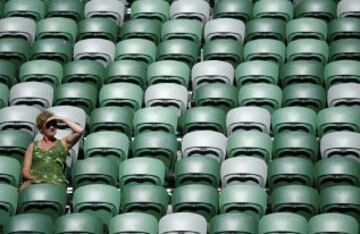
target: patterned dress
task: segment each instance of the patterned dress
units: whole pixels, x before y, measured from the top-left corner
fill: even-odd
[[[43,149],[38,146],[38,141],[34,142],[32,163],[31,174],[39,179],[43,183],[66,184],[66,179],[64,173],[65,162],[67,154],[67,152],[62,143],[61,140],[57,140],[57,142],[50,149],[46,150]]]

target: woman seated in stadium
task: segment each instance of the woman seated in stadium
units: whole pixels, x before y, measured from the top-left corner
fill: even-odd
[[[64,172],[65,162],[68,150],[70,150],[82,136],[84,129],[78,124],[73,121],[62,117],[56,116],[52,113],[47,111],[42,111],[37,117],[36,121],[37,127],[43,136],[41,140],[35,141],[29,145],[25,154],[23,166],[22,170],[24,182],[19,189],[21,190],[33,183],[52,183],[66,185],[66,180]],[[55,136],[57,132],[57,126],[58,122],[62,122],[69,126],[72,130],[74,132],[60,139],[56,139]]]

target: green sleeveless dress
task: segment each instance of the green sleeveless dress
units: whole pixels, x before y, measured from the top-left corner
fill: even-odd
[[[65,163],[67,152],[62,143],[61,140],[57,140],[57,142],[50,149],[46,150],[43,149],[38,146],[38,141],[34,142],[33,150],[32,163],[31,174],[39,179],[43,183],[66,184],[66,179],[64,173]]]

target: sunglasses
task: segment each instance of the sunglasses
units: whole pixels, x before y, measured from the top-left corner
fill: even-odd
[[[49,127],[57,128],[58,126],[58,124],[56,120],[51,120],[53,121],[50,121],[45,124],[45,128],[51,128]]]

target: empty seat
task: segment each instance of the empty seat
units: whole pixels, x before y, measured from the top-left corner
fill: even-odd
[[[182,39],[190,40],[196,42],[197,44],[201,44],[203,36],[203,24],[200,22],[195,20],[189,19],[176,19],[165,22],[162,26],[161,31],[161,40]]]
[[[115,21],[112,20],[108,18],[102,18],[99,17],[95,18],[89,18],[85,19],[80,22],[79,21],[77,39],[79,40],[83,40],[93,38],[103,39],[115,42],[117,37],[118,31],[118,27]]]
[[[218,190],[211,186],[200,184],[191,184],[189,185],[185,185],[175,188],[172,195],[172,207],[174,212],[190,212],[201,215],[208,221],[210,221],[212,217],[216,215],[218,210],[218,200],[219,202],[218,194]]]
[[[19,38],[24,39],[31,43],[34,41],[35,37],[35,23],[32,19],[28,19],[23,17],[7,17],[9,18],[4,18],[0,20],[0,38]]]
[[[294,10],[291,2],[286,0],[261,0],[263,1],[258,1],[254,4],[253,13],[254,18],[273,18],[280,19],[286,21],[288,21],[292,19]]]
[[[327,64],[324,69],[324,77],[325,85],[328,89],[329,88],[333,85],[341,83],[360,83],[360,63],[359,61],[349,60],[340,60],[338,61],[334,61]]]
[[[360,101],[360,84],[354,83],[341,83],[343,84],[338,84],[333,86],[329,88],[327,95],[327,102],[329,107],[345,106],[349,106],[349,107],[353,106],[355,107],[359,105]]]
[[[3,7],[4,15],[6,17],[24,17],[32,19],[36,21],[37,21],[44,17],[45,11],[45,4],[43,1],[39,0],[31,0],[27,1],[17,0],[12,0],[10,1],[6,1]]]
[[[359,17],[360,15],[360,5],[358,1],[354,0],[343,0],[339,2],[337,6],[337,14],[338,18],[353,17]]]
[[[170,15],[171,19],[180,19],[178,18],[193,19],[198,20],[204,24],[208,21],[210,17],[210,13],[211,9],[209,3],[205,1],[199,1],[183,0],[173,1],[170,7]]]
[[[185,134],[192,131],[203,130],[210,130],[217,131],[221,133],[225,133],[226,131],[225,118],[226,120],[226,113],[222,110],[218,108],[209,106],[204,106],[202,107],[195,107],[187,109],[182,116],[181,120],[181,124],[182,132]]]
[[[300,60],[296,61],[291,61],[284,64],[280,71],[280,84],[284,87],[291,84],[301,83],[305,83],[322,84],[323,82],[323,64],[319,62],[312,60]]]
[[[244,85],[255,83],[262,83],[277,84],[278,80],[278,75],[279,71],[278,67],[274,63],[267,61],[258,61],[254,60],[256,61],[249,61],[242,63],[238,65],[235,72],[236,82],[237,87],[241,87]]]
[[[14,216],[8,221],[4,228],[4,233],[7,234],[28,233],[31,234],[52,234],[53,228],[53,221],[50,217],[46,215],[33,213],[28,213],[30,214],[22,214]]]
[[[245,24],[241,21],[236,19],[226,18],[222,18],[218,19],[213,19],[207,22],[204,29],[204,33],[205,41],[213,40],[216,39],[221,38],[225,38],[237,40],[240,42],[243,42],[245,38]]]
[[[347,59],[353,60],[357,60],[360,56],[360,39],[344,38],[346,39],[340,39],[335,41],[330,44],[330,50],[329,59],[330,61],[341,60],[349,60]]]
[[[360,30],[359,23],[360,19],[356,18],[350,18],[339,18],[334,20],[329,23],[328,28],[328,36],[329,42],[331,42],[344,38],[359,38],[360,34]]]
[[[141,0],[139,1],[134,1],[131,6],[131,19],[137,19],[141,18],[146,19],[152,19],[162,22],[160,23],[164,23],[169,20],[170,15],[169,10],[170,10],[170,6],[168,2],[167,1],[157,0],[156,1],[150,0]]]
[[[53,17],[49,18],[43,19],[37,23],[36,28],[36,39],[39,40],[47,38],[57,38],[66,40],[73,43],[76,39],[77,31],[77,27],[76,22],[72,19],[61,17]]]
[[[280,19],[270,18],[258,18],[250,21],[246,24],[246,40],[247,42],[252,40],[261,39],[273,39],[283,41],[285,41],[286,37],[286,22]]]
[[[163,61],[159,61],[151,64],[148,68],[147,73],[147,77],[146,82],[148,86],[151,85],[161,83],[173,83],[182,85],[186,87],[188,87],[189,82],[190,78],[190,70],[186,63],[181,62],[179,61],[175,61],[165,60]]]
[[[18,187],[21,177],[21,166],[20,162],[13,158],[7,157],[0,157],[0,183],[3,184],[7,184],[11,185],[15,187]]]
[[[175,60],[186,63],[188,66],[192,66],[195,62],[197,62],[200,50],[199,49],[199,45],[195,42],[190,40],[182,39],[173,39],[169,40],[166,40],[162,42],[158,45],[157,52],[157,60]]]
[[[308,224],[306,219],[301,216],[294,213],[286,212],[282,212],[278,213],[274,213],[266,215],[261,218],[259,222],[259,234],[282,233],[289,233],[308,234]]]
[[[16,68],[15,64],[10,61],[4,60],[0,60],[0,82],[1,84],[5,84],[6,86],[11,87],[17,82],[15,74],[16,72]]]
[[[163,234],[175,232],[188,232],[202,234],[206,234],[207,232],[207,222],[205,218],[200,215],[192,213],[193,212],[178,212],[176,213],[168,214],[161,218],[159,222],[159,234]]]
[[[318,61],[324,64],[328,62],[327,61],[329,56],[329,48],[326,42],[321,40],[315,39],[297,39],[299,40],[292,41],[289,43],[286,49],[286,57],[287,61],[306,60],[313,60]]]
[[[240,232],[238,233],[256,234],[258,229],[256,219],[250,216],[244,214],[238,213],[229,213],[225,214],[221,214],[216,216],[212,218],[209,224],[208,230],[209,234],[217,234],[229,232],[235,233]]]
[[[93,1],[89,1],[85,4],[84,13],[86,18],[92,18],[99,17],[108,18],[114,20],[117,24],[117,25],[121,26],[124,20],[125,16],[126,8],[123,2],[122,1],[112,0],[91,0]]]
[[[126,39],[121,41],[116,44],[115,53],[115,60],[133,60],[145,62],[145,63],[150,64],[155,61],[156,53],[156,47],[155,43],[149,40],[143,39],[132,38],[130,39]]]
[[[234,68],[241,62],[243,61],[243,44],[235,40],[229,39],[215,39],[205,43],[203,47],[202,59],[205,60],[218,60],[222,61],[227,62],[233,65]]]
[[[244,57],[245,61],[258,60],[268,60],[274,62],[278,65],[282,64],[285,60],[285,44],[282,42],[277,40],[271,39],[258,39],[247,42],[244,47]]]
[[[312,18],[316,18],[324,20],[328,22],[332,20],[332,19],[336,17],[336,3],[335,1],[313,0],[306,0],[299,2],[295,9],[295,17],[298,18],[308,17]]]
[[[122,82],[128,83],[132,83],[138,85],[142,88],[146,87],[145,86],[147,73],[147,65],[146,63],[142,61],[128,60],[121,60],[119,61],[115,61],[111,63],[107,66],[107,74],[105,80],[104,78],[104,83],[106,84]]]
[[[46,38],[39,40],[35,41],[32,47],[32,54],[31,58],[32,60],[39,59],[46,59],[55,61],[59,62],[63,64],[68,62],[72,59],[73,51],[73,46],[72,42],[66,41],[62,39],[56,38]]]
[[[238,19],[244,22],[245,22],[249,21],[252,17],[253,9],[253,5],[252,1],[244,1],[230,0],[226,0],[224,1],[216,1],[215,5],[213,9],[213,17],[216,18],[233,18]]]
[[[288,22],[286,26],[286,37],[288,42],[300,39],[314,39],[326,41],[327,37],[327,23],[322,20],[314,18],[299,18]]]
[[[155,217],[149,214],[138,212],[128,212],[130,213],[126,213],[118,215],[112,218],[109,225],[109,234],[113,234],[130,233],[134,232],[139,233],[158,234],[158,222]]]
[[[17,66],[19,66],[30,58],[31,51],[31,47],[30,43],[25,40],[18,38],[1,38],[0,41],[0,59],[7,60],[14,63]]]
[[[356,220],[357,219],[352,218],[351,216],[338,213],[326,213],[324,214],[320,214],[311,218],[309,222],[309,234],[326,233],[331,233],[331,232],[335,233],[354,234],[358,233],[358,224]]]
[[[18,195],[17,188],[11,185],[7,184],[0,184],[0,211],[1,215],[0,220],[0,230],[2,231],[4,226],[8,221],[10,217],[16,214],[17,205],[18,199]]]
[[[94,234],[101,234],[102,232],[102,225],[99,219],[95,216],[90,214],[84,213],[72,213],[74,214],[69,214],[59,217],[56,221],[54,225],[54,233],[57,234],[83,233]]]
[[[132,19],[127,21],[123,24],[123,25],[121,29],[120,36],[123,39],[128,39],[132,38],[145,39],[149,40],[157,44],[159,43],[161,35],[161,29],[162,25],[161,22],[151,19]]]
[[[2,83],[0,83],[0,108],[4,108],[4,107],[8,106],[9,102],[9,97],[10,91],[7,85],[6,85]]]
[[[105,66],[110,62],[114,60],[115,50],[115,46],[113,42],[108,40],[102,39],[85,39],[77,42],[74,46],[74,60],[94,60],[100,63]]]
[[[0,155],[10,157],[16,159],[17,159],[22,165],[25,152],[30,144],[33,142],[33,135],[28,132],[23,131],[5,130],[4,131],[0,131]]]
[[[80,0],[52,0],[48,2],[47,8],[46,17],[63,17],[72,19],[76,21],[77,22],[81,20],[84,16],[84,2]]]

